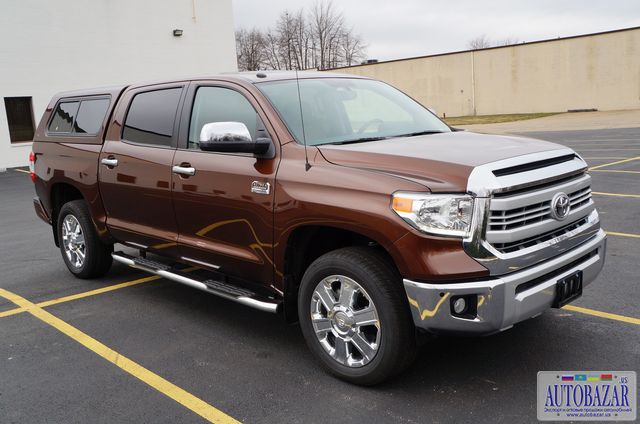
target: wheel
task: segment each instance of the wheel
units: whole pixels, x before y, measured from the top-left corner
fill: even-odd
[[[415,330],[404,290],[398,274],[382,255],[369,248],[349,247],[333,251],[320,257],[309,266],[302,279],[298,300],[298,309],[302,331],[309,348],[329,372],[344,380],[361,385],[373,385],[383,381],[405,369],[415,359],[416,347]]]
[[[74,200],[63,205],[58,216],[57,223],[58,238],[63,259],[70,272],[79,278],[92,278],[104,275],[111,268],[113,246],[102,243],[98,237],[87,206],[83,200]]]

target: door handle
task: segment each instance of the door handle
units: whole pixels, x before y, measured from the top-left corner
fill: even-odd
[[[114,158],[104,158],[101,160],[101,164],[111,168],[116,167],[118,164],[118,160]]]
[[[195,175],[196,171],[197,170],[193,167],[187,166],[173,166],[172,168],[172,172],[176,174],[187,176],[191,176]]]

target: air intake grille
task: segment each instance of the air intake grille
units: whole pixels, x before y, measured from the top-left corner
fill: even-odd
[[[587,223],[587,219],[586,217],[565,226],[543,234],[526,239],[508,243],[495,243],[494,247],[502,253],[511,253],[519,250],[528,248],[544,242],[561,236],[569,232],[574,230]]]
[[[530,204],[525,206],[507,210],[495,210],[491,211],[489,226],[489,231],[498,231],[509,230],[541,222],[551,218],[550,214],[551,206],[551,199],[546,201]],[[574,191],[569,194],[571,209],[576,209],[585,205],[591,200],[591,190],[589,186],[581,189]]]

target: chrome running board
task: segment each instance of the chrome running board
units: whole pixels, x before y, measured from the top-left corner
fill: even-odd
[[[141,257],[136,257],[120,252],[114,252],[112,255],[113,259],[128,266],[148,272],[159,276],[206,292],[262,311],[273,313],[278,313],[280,308],[281,302],[274,300],[270,300],[258,299],[256,294],[249,290],[232,285],[225,282],[211,279],[204,280],[200,280],[168,265],[164,263]]]

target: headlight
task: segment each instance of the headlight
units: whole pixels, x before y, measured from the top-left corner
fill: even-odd
[[[436,194],[398,192],[393,195],[392,206],[393,210],[408,223],[423,232],[433,234],[465,238],[470,234],[473,205],[473,197],[466,195],[444,195]]]

